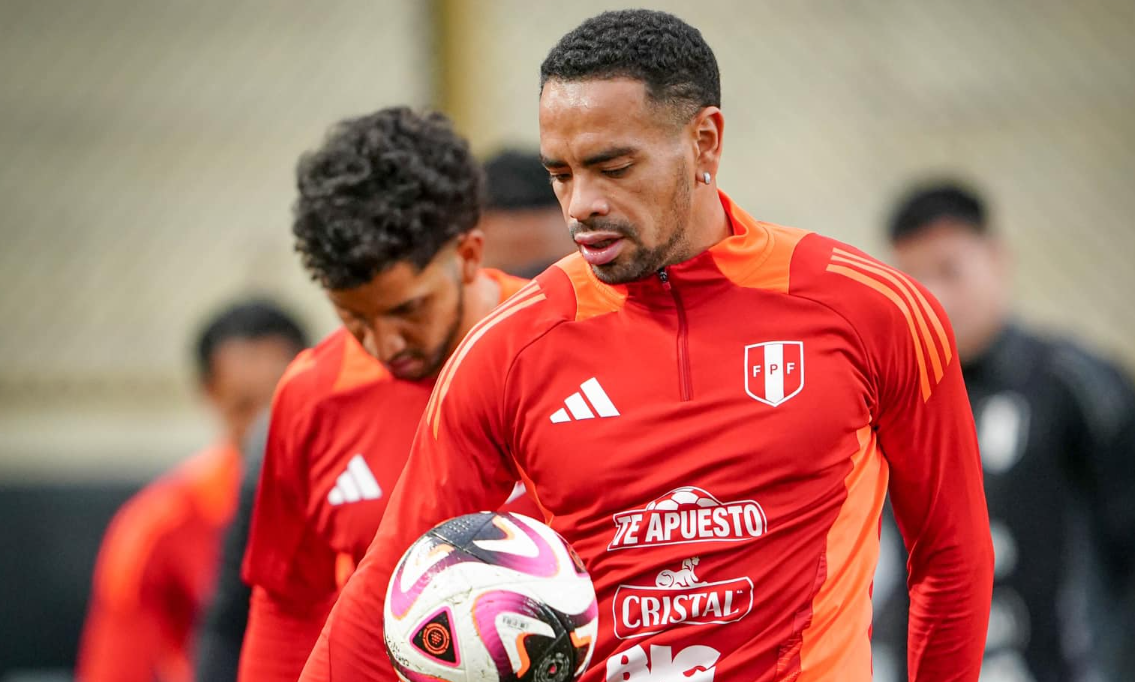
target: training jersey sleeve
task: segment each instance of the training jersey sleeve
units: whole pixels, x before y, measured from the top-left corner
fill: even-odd
[[[864,293],[855,286],[846,290],[858,299],[850,305],[856,329],[864,345],[875,388],[871,416],[890,471],[889,491],[896,520],[908,551],[908,589],[910,597],[908,656],[911,681],[978,680],[992,595],[993,555],[976,434],[953,337],[945,312],[926,290],[905,275],[862,258],[844,268],[875,292]]]
[[[417,432],[408,461],[394,489],[378,531],[361,563],[342,591],[300,678],[306,682],[396,680],[383,646],[383,606],[390,575],[404,551],[429,528],[458,515],[500,508],[513,490],[518,475],[504,437],[506,416],[502,407],[504,378],[509,365],[510,352],[496,335],[481,336],[494,319],[493,315],[472,331],[442,371]]]

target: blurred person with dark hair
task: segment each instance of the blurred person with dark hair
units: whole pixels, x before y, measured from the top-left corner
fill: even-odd
[[[888,233],[897,266],[926,285],[943,305],[954,327],[965,382],[976,421],[996,557],[994,596],[982,679],[1027,680],[1122,679],[1135,679],[1135,670],[1118,662],[1132,643],[1132,574],[1135,557],[1135,392],[1130,381],[1118,368],[1068,339],[1049,336],[1021,324],[1013,315],[1008,247],[994,230],[984,200],[972,190],[951,181],[920,187],[903,198],[891,216]],[[897,639],[903,628],[886,625],[881,629]],[[881,619],[902,611],[885,607]]]
[[[334,125],[321,147],[301,157],[297,170],[299,197],[294,208],[293,235],[304,266],[323,289],[344,326],[293,362],[276,391],[244,565],[244,578],[254,588],[238,678],[253,682],[296,680],[339,591],[370,544],[409,452],[409,447],[440,368],[472,326],[526,283],[522,280],[481,266],[485,238],[478,226],[484,198],[483,170],[445,115],[394,107]],[[539,512],[515,484],[512,510],[532,515]]]
[[[298,323],[276,305],[263,301],[251,301],[231,306],[205,324],[195,346],[198,378],[208,403],[221,422],[217,442],[139,492],[117,513],[105,535],[96,566],[90,604],[79,653],[77,677],[84,682],[172,682],[192,679],[193,633],[212,586],[222,534],[233,514],[242,467],[238,446],[256,415],[269,404],[275,385],[294,356],[306,346],[306,337]]]
[[[487,204],[480,225],[486,236],[484,260],[486,266],[495,267],[515,275],[528,278],[534,277],[573,250],[562,213],[546,172],[537,153],[509,149],[499,152],[484,163],[488,192]]]

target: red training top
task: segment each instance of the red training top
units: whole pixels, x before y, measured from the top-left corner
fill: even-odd
[[[544,273],[471,331],[443,371],[378,534],[328,620],[301,680],[339,682],[395,679],[382,642],[383,602],[392,571],[401,554],[423,531],[445,518],[493,506],[506,498],[517,475],[524,479],[555,529],[574,545],[593,579],[599,601],[599,632],[584,682],[620,680],[763,681],[776,680],[871,680],[871,585],[878,552],[880,513],[888,489],[909,552],[910,676],[915,681],[977,680],[990,608],[993,557],[975,432],[950,329],[940,306],[911,279],[848,246],[819,235],[756,221],[721,194],[734,233],[706,252],[644,280],[621,286],[602,285],[577,254]]]

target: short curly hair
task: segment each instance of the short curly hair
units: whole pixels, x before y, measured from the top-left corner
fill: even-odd
[[[299,197],[294,206],[293,232],[304,266],[323,287],[333,290],[360,287],[397,262],[409,262],[419,270],[427,265],[450,240],[471,230],[479,220],[484,198],[483,170],[469,149],[468,142],[455,132],[449,119],[437,112],[417,113],[406,107],[391,107],[369,115],[340,122],[331,129],[321,147],[302,156],[296,169]]]
[[[649,97],[655,102],[670,105],[683,123],[706,106],[720,106],[720,76],[715,55],[698,30],[671,14],[654,10],[637,9],[605,12],[589,19],[561,38],[542,63],[540,75],[541,92],[549,80],[574,81],[625,77],[644,82]]]

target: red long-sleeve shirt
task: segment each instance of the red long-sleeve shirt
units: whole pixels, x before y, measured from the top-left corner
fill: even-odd
[[[526,479],[552,526],[574,545],[594,581],[601,613],[594,656],[582,680],[870,680],[871,582],[877,556],[880,511],[888,488],[910,555],[910,669],[913,680],[977,680],[986,629],[992,582],[992,550],[974,429],[948,322],[939,305],[911,279],[843,244],[816,234],[758,222],[721,195],[734,234],[701,255],[649,279],[618,287],[601,284],[578,255],[569,257],[534,281],[472,331],[442,373],[375,541],[336,604],[301,679],[338,682],[394,679],[382,642],[383,602],[391,571],[399,556],[422,532],[442,520],[502,501],[517,475]]]
[[[203,451],[142,490],[123,506],[108,528],[97,560],[90,605],[78,657],[77,678],[83,682],[189,682],[192,678],[192,651],[194,627],[212,591],[222,535],[234,512],[242,465],[239,450],[225,443]]]
[[[297,357],[282,378],[272,406],[267,444],[243,567],[243,578],[253,587],[248,627],[242,649],[239,678],[244,682],[296,681],[340,588],[370,544],[404,463],[435,380],[411,381],[396,379],[341,327],[318,345]],[[498,284],[502,301],[527,282],[487,268],[483,274]],[[528,514],[538,513],[529,498],[520,495],[508,509]]]

